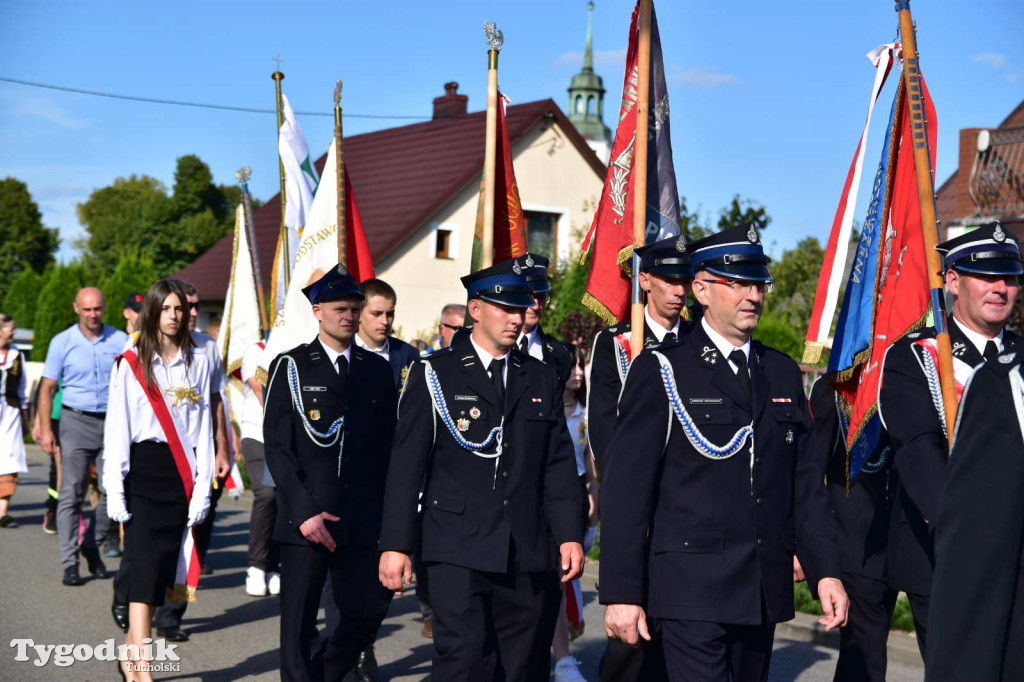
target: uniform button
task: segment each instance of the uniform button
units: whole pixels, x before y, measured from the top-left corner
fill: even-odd
[[[684,548],[688,548],[690,547],[690,543],[687,541],[683,541],[685,542],[683,544]]]
[[[503,502],[503,506],[507,506],[506,507],[509,505],[509,501],[508,499],[504,499]]]
[[[759,547],[763,547],[764,543],[762,539],[760,538],[758,538],[756,542]]]
[[[438,504],[438,500],[437,499],[433,499],[435,500],[432,500],[432,504],[436,506]]]
[[[502,471],[502,478],[507,479],[508,477],[508,472],[506,471]]]
[[[705,416],[705,420],[706,419],[710,420],[710,414],[706,414]]]
[[[756,505],[758,506],[762,506],[763,502],[763,500],[761,497],[757,497],[759,498],[756,498]]]
[[[756,466],[760,466],[762,462],[760,457],[755,457],[755,458],[754,462]]]

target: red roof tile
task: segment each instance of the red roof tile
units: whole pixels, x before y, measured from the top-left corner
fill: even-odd
[[[483,168],[485,111],[452,118],[444,118],[348,137],[344,146],[345,159],[375,263],[386,256],[470,183],[478,182]],[[506,113],[509,136],[514,141],[546,116],[554,121],[601,178],[606,168],[552,99],[508,106]],[[230,233],[191,264],[174,275],[195,283],[202,300],[224,300],[231,266],[232,238]],[[254,224],[265,289],[269,289],[273,258],[280,222],[279,194],[274,196],[254,214]],[[315,163],[321,173],[326,159],[326,154]]]

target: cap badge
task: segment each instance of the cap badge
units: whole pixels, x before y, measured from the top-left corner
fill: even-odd
[[[518,260],[514,260],[512,268],[513,271],[517,276],[522,274],[522,269],[519,263],[518,264]]]
[[[346,267],[343,264],[339,263],[336,269],[338,274],[344,276],[348,274]]]
[[[481,410],[475,406],[470,409],[469,414],[472,419],[479,419],[481,416]]]
[[[758,243],[758,234],[753,226],[751,226],[748,231],[746,235],[748,240],[753,244]]]
[[[458,431],[462,432],[466,432],[470,427],[470,421],[465,418],[459,418],[456,423]]]
[[[1004,243],[1007,237],[1005,233],[1002,228],[1001,224],[997,223],[992,236],[995,241],[999,243]]]
[[[525,261],[525,264],[527,268],[532,268],[535,264],[530,254],[527,254]]]
[[[675,243],[675,249],[678,251],[676,252],[685,253],[687,249],[687,247],[685,238],[681,233]]]

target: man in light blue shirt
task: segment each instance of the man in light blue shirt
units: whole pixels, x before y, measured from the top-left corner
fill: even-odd
[[[99,556],[96,536],[102,541],[111,537],[112,528],[106,509],[106,496],[101,484],[101,495],[95,514],[83,531],[83,503],[89,480],[89,465],[95,463],[98,475],[103,471],[103,436],[111,370],[115,359],[122,351],[128,340],[127,334],[101,322],[106,300],[97,288],[87,287],[77,293],[74,306],[80,322],[56,335],[50,343],[44,367],[39,399],[40,445],[47,454],[53,455],[59,439],[61,450],[61,480],[57,511],[57,527],[65,585],[73,586],[85,583],[79,573],[79,552],[86,558],[90,574],[98,578],[111,577]],[[58,434],[54,433],[50,414],[58,381],[63,386],[62,413]]]

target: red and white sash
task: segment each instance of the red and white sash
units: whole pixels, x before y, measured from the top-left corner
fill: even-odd
[[[147,388],[142,365],[134,351],[128,350],[119,357],[127,361],[147,397],[164,434],[174,459],[185,493],[187,502],[191,502],[194,490],[194,483],[196,472],[195,456],[189,454],[190,448],[186,448],[184,444],[190,441],[182,426],[173,417],[168,407],[164,396],[155,382],[150,382]],[[190,603],[195,603],[200,571],[199,559],[191,526],[184,529],[175,575],[175,583],[168,596],[172,601],[179,602],[186,600]]]

